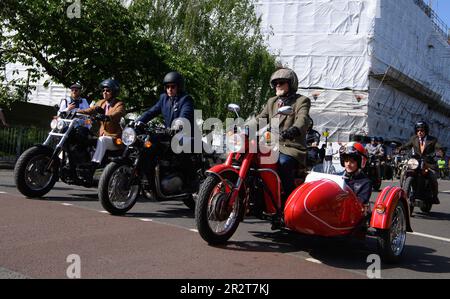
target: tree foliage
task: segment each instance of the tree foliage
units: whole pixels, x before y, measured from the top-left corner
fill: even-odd
[[[17,62],[29,66],[29,81],[39,80],[43,70],[56,82],[67,86],[76,81],[82,82],[90,99],[98,97],[98,83],[105,78],[113,77],[121,83],[122,91],[121,95],[129,108],[148,106],[154,103],[161,91],[161,80],[167,71],[178,70],[187,78],[187,91],[194,96],[197,109],[202,109],[204,116],[224,116],[226,103],[234,102],[240,104],[244,115],[258,110],[268,97],[269,89],[268,80],[275,67],[275,58],[268,53],[259,29],[260,20],[256,16],[252,0],[134,0],[127,6],[116,0],[80,0],[80,17],[69,18],[67,12],[71,2],[52,0],[2,0],[0,13],[2,36],[0,42],[0,65]],[[0,101],[11,100],[14,95],[19,98],[23,96],[25,83],[16,81],[0,88]]]

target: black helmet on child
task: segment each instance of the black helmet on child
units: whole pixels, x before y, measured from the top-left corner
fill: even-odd
[[[427,136],[429,132],[429,127],[427,123],[425,121],[421,120],[417,122],[416,123],[414,127],[416,133],[418,129],[424,129]]]
[[[184,80],[183,76],[179,73],[175,71],[174,71],[166,74],[163,80],[163,85],[165,86],[170,83],[175,84],[177,85],[178,89],[178,93],[183,92],[184,90]]]
[[[293,93],[297,92],[298,88],[298,78],[295,72],[292,70],[288,68],[282,68],[276,71],[271,75],[270,82],[271,87],[275,89],[276,81],[281,81],[279,80],[287,81],[289,85],[289,93]]]
[[[108,88],[112,91],[112,93],[113,96],[117,96],[119,94],[120,90],[120,86],[117,80],[111,79],[105,79],[107,80],[103,80],[99,85],[99,89]]]
[[[348,157],[352,158],[356,160],[358,165],[358,168],[364,168],[366,164],[368,155],[367,151],[361,143],[357,142],[351,142],[341,147],[339,151],[340,155],[340,162],[342,167],[346,167],[344,165],[345,158]]]

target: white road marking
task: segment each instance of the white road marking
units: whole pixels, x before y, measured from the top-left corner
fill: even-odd
[[[307,261],[318,264],[322,264],[322,262],[316,259],[312,258],[307,258],[306,261]]]
[[[144,218],[140,218],[139,220],[146,222],[152,222],[153,220],[154,219]]]
[[[445,238],[437,236],[435,236],[427,234],[420,233],[416,232],[411,232],[413,233],[407,233],[409,234],[418,236],[432,239],[448,242],[450,243],[450,239],[449,238]]]
[[[7,192],[0,191],[0,194],[7,194]]]
[[[441,193],[450,193],[450,190],[446,190],[448,191],[438,191]]]
[[[109,212],[107,211],[101,210],[97,212],[99,212],[105,214],[109,214]]]
[[[73,204],[67,203],[62,203],[63,206],[73,206]]]
[[[190,229],[188,230],[194,232],[198,233],[198,230],[196,229]]]

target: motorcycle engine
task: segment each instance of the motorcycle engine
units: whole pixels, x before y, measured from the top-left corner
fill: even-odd
[[[161,181],[161,188],[163,193],[167,195],[172,195],[181,193],[183,186],[183,182],[182,178],[178,175],[174,174],[169,174],[171,175],[164,176],[164,177]]]

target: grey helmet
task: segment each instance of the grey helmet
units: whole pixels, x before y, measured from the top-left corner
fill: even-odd
[[[73,84],[70,86],[70,89],[76,88],[77,89],[82,90],[83,88],[81,84],[77,82]]]
[[[177,85],[178,89],[178,91],[176,92],[180,93],[184,91],[184,80],[183,76],[179,73],[175,71],[174,71],[166,74],[163,80],[163,85],[165,86],[170,83],[175,84]]]
[[[118,95],[120,91],[120,86],[117,80],[111,79],[105,79],[107,80],[103,80],[99,85],[99,89],[108,88],[112,91],[112,94],[114,97]]]
[[[289,84],[289,93],[293,93],[297,92],[298,88],[298,78],[296,74],[292,69],[286,68],[281,68],[273,73],[270,79],[270,84],[272,88],[275,88],[275,81],[280,80],[287,80]]]

